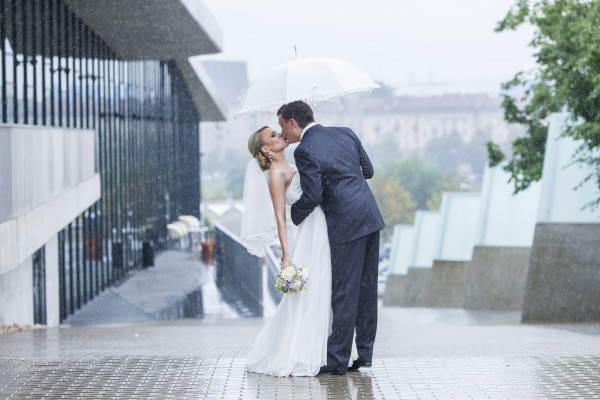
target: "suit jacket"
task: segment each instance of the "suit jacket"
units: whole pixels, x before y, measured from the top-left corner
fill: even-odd
[[[372,177],[374,173],[372,164],[360,141],[351,129],[338,127],[325,127],[317,124],[306,131],[294,154],[301,181],[302,197],[291,206],[292,221],[298,226],[319,204],[323,210],[326,217],[330,245],[345,243],[384,228],[384,222],[373,195],[366,181]]]

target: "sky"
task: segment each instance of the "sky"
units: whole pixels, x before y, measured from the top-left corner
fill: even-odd
[[[428,95],[452,92],[474,92],[499,93],[501,82],[508,80],[521,70],[528,70],[534,67],[533,50],[527,46],[533,36],[531,28],[523,28],[515,32],[494,33],[496,24],[514,4],[515,0],[265,0],[203,0],[204,5],[210,10],[223,31],[223,52],[217,55],[200,56],[204,59],[246,61],[250,80],[258,74],[276,65],[294,59],[294,44],[300,57],[340,57],[353,63],[379,82],[394,86],[399,94]]]

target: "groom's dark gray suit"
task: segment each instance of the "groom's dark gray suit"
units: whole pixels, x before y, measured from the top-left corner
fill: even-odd
[[[377,295],[379,248],[379,233],[385,224],[366,180],[372,177],[374,173],[371,161],[354,132],[348,128],[326,127],[317,124],[309,128],[304,134],[294,154],[301,181],[302,197],[290,207],[292,220],[298,226],[319,204],[325,213],[331,250],[332,266],[332,298],[333,320],[332,331],[328,341],[328,367],[341,372],[346,370],[351,353],[353,334],[356,329],[356,342],[360,362],[371,363],[377,322]],[[319,266],[306,266],[314,268]]]

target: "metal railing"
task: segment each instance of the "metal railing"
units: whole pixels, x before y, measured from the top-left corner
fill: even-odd
[[[224,300],[234,308],[242,316],[263,316],[263,259],[249,254],[245,246],[241,243],[236,235],[219,223],[215,223],[215,249],[216,283]]]

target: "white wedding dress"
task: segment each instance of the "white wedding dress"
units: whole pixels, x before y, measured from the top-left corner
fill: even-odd
[[[247,358],[247,371],[277,376],[315,376],[321,367],[327,364],[327,341],[330,331],[331,299],[331,266],[330,249],[325,216],[321,208],[317,207],[298,227],[292,258],[293,262],[306,267],[309,273],[307,289],[295,294],[284,294],[274,314],[266,323],[258,335],[253,348]],[[299,175],[297,172],[292,179],[286,193],[286,203],[290,205],[297,201],[302,194]]]

